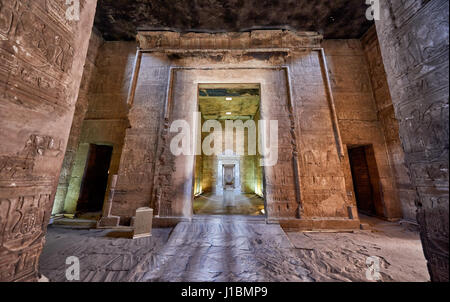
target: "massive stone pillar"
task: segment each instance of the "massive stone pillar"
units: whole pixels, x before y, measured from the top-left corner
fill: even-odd
[[[448,197],[449,123],[448,102],[449,94],[448,65],[449,59],[449,2],[445,0],[419,1],[382,1],[381,3],[381,19],[376,25],[392,98],[399,125],[400,136],[405,153],[405,158],[417,196],[417,219],[420,225],[422,241],[430,272],[433,281],[449,281],[449,201]]]
[[[76,157],[81,136],[83,123],[87,113],[89,104],[89,88],[91,80],[94,78],[97,67],[95,63],[99,49],[104,42],[100,34],[93,30],[90,40],[82,78],[80,86],[78,98],[76,103],[74,115],[69,138],[59,180],[59,183],[54,202],[53,211],[52,215],[65,213],[65,201],[68,191],[72,175],[76,160]]]
[[[51,0],[0,0],[0,7],[0,158],[0,281],[34,281],[37,276],[38,260],[44,244],[46,229],[50,216],[57,184],[72,121],[79,89],[96,7],[96,0],[80,0],[79,20],[68,20],[65,13],[69,9],[74,9],[70,15],[76,17],[77,6],[70,7],[65,1]]]

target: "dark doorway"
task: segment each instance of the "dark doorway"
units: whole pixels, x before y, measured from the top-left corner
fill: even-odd
[[[109,170],[113,148],[109,146],[91,144],[89,150],[85,171],[81,185],[80,194],[77,206],[77,213],[84,213],[97,212],[102,210],[108,180]]]
[[[364,214],[374,216],[385,217],[384,212],[384,207],[382,201],[382,196],[380,188],[380,182],[378,170],[374,154],[373,146],[363,146],[351,148],[348,150],[355,194],[358,210],[359,211]]]

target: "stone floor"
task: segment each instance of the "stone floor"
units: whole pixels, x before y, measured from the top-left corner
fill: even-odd
[[[305,268],[301,261],[296,255],[288,238],[279,225],[269,225],[262,219],[233,216],[217,216],[213,217],[196,218],[192,223],[182,223],[178,224],[168,242],[164,247],[139,266],[138,271],[132,276],[131,281],[188,281],[199,282],[206,281],[231,282],[286,281],[313,281],[308,276],[309,272]]]
[[[197,215],[240,215],[259,216],[264,215],[262,211],[264,208],[264,199],[254,194],[236,194],[234,198],[233,206],[225,206],[224,197],[222,196],[210,193],[205,193],[195,198],[193,202],[194,213]]]
[[[66,265],[66,257],[75,256],[80,259],[80,281],[87,282],[91,281],[96,282],[108,282],[123,281],[130,272],[146,257],[167,242],[170,233],[172,229],[154,229],[152,237],[131,240],[132,232],[128,230],[115,230],[81,229],[77,226],[73,229],[67,227],[54,227],[50,226],[47,233],[46,242],[40,261],[40,273],[51,281],[58,282],[62,282],[66,281],[65,272],[68,265]]]
[[[412,282],[421,282],[430,281],[429,275],[418,231],[411,228],[411,224],[402,224],[389,222],[365,216],[361,216],[361,222],[370,225],[371,231],[361,231],[354,233],[287,233],[288,236],[295,247],[297,254],[311,273],[309,276],[316,281],[354,281],[363,282],[367,281],[366,274],[367,266],[366,261],[368,257],[378,257],[380,266],[381,281]]]
[[[79,256],[81,264],[81,281],[267,281],[368,281],[366,277],[367,266],[366,261],[369,256],[377,256],[380,260],[381,281],[430,281],[418,233],[402,225],[365,217],[364,221],[371,225],[372,231],[360,231],[352,233],[286,233],[276,224],[266,224],[263,218],[243,216],[196,216],[193,221],[180,223],[175,229],[155,229],[153,237],[135,240],[128,239],[129,235],[126,231],[77,230],[49,227],[47,242],[41,260],[41,272],[52,281],[65,281],[65,259],[69,256]]]

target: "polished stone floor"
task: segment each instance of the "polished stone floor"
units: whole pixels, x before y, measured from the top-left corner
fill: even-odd
[[[196,217],[193,222],[178,223],[166,245],[160,250],[139,266],[138,271],[130,280],[135,281],[176,281],[203,282],[207,281],[220,282],[255,282],[268,281],[272,282],[289,281],[314,281],[308,277],[309,271],[305,269],[304,264],[296,255],[292,245],[284,232],[279,225],[267,225],[263,219],[229,216],[217,216],[213,217]]]
[[[260,216],[264,215],[264,199],[254,194],[236,194],[232,202],[228,202],[225,200],[223,195],[218,195],[211,193],[205,193],[195,198],[193,202],[194,213],[197,215],[239,215]]]
[[[81,271],[81,281],[145,281],[149,282],[168,281],[202,281],[262,281],[269,282],[290,281],[369,281],[366,276],[368,256],[379,258],[381,281],[430,281],[418,232],[408,226],[367,217],[362,217],[364,223],[369,224],[371,230],[339,233],[335,232],[293,232],[285,233],[278,224],[266,224],[263,217],[218,215],[203,216],[194,216],[193,221],[180,223],[173,229],[153,229],[153,237],[131,240],[129,231],[67,229],[59,227],[49,227],[47,241],[40,263],[40,272],[52,281],[65,281],[66,258],[70,256],[80,257]]]

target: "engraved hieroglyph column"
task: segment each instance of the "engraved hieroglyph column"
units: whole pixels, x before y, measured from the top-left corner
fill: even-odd
[[[2,91],[0,100],[0,281],[37,281],[38,260],[44,244],[47,225],[49,221],[56,189],[77,99],[96,8],[96,0],[80,0],[80,19],[72,21],[66,19],[67,6],[64,1],[53,0],[41,1],[17,0],[0,2],[0,84]]]
[[[420,225],[421,237],[431,276],[432,281],[449,281],[449,275],[449,149],[449,81],[448,77],[449,59],[449,0],[417,1],[389,1],[381,0],[380,4],[381,10],[381,20],[376,22],[376,27],[396,117],[399,122],[400,137],[405,154],[405,159],[418,200],[417,204],[417,220]]]

